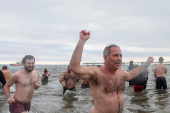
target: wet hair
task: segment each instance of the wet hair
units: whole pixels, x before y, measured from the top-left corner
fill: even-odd
[[[26,63],[26,59],[30,59],[28,60],[34,59],[35,62],[35,58],[31,55],[26,55],[22,60],[22,64],[25,64]]]
[[[5,65],[1,68],[6,69],[7,69],[7,66]]]
[[[48,72],[48,71],[45,67],[44,72],[44,73]]]
[[[118,47],[118,48],[120,47],[114,44],[109,44],[111,45],[106,46],[103,52],[103,56],[107,56],[109,59],[110,52],[110,48],[113,47]]]
[[[159,62],[163,62],[164,58],[163,60],[163,57],[159,57]]]

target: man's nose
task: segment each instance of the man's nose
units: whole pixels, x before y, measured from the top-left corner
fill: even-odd
[[[118,59],[121,60],[123,58],[119,55],[118,54]]]

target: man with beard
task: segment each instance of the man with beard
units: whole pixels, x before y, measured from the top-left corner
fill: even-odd
[[[9,105],[9,109],[11,113],[22,113],[30,110],[30,105],[31,101],[34,91],[40,87],[41,83],[42,82],[38,81],[39,79],[39,72],[35,70],[34,71],[35,59],[32,55],[27,55],[23,58],[22,63],[24,65],[24,69],[15,73],[10,77],[8,81],[4,87],[4,91],[6,96],[7,102]],[[13,98],[11,97],[10,96],[10,88],[15,82],[16,90],[16,91]]]
[[[69,65],[68,68],[65,72],[62,73],[62,74],[59,81],[60,81],[60,83],[64,86],[63,89],[63,94],[67,91],[65,90],[70,90],[77,91],[75,90],[76,82],[76,77],[74,73],[69,69]]]
[[[82,54],[83,49],[85,42],[90,38],[90,34],[91,33],[84,30],[80,32],[80,38],[72,56],[70,63],[70,68],[73,72],[77,76],[82,79],[85,80],[89,81],[90,86],[94,103],[94,105],[91,110],[91,113],[122,113],[123,109],[123,92],[125,88],[125,81],[128,81],[134,78],[138,75],[145,69],[153,62],[153,57],[148,57],[147,62],[140,66],[139,67],[127,72],[120,68],[122,61],[122,54],[120,49],[119,46],[113,44],[105,47],[104,52],[103,50],[103,55],[105,63],[103,67],[92,67],[82,66],[80,65]]]

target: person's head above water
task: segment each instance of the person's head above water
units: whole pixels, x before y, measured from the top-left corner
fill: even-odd
[[[5,64],[2,68],[2,70],[7,69],[7,66]]]
[[[131,59],[130,64],[131,65],[133,65],[133,61]]]
[[[107,46],[106,46],[103,52],[103,55],[105,63],[105,67],[109,68],[109,70],[112,69],[116,70],[120,68],[122,61],[122,54],[120,49],[119,46],[115,45],[116,44],[112,44]]]
[[[163,57],[159,57],[159,62],[163,62],[164,58],[163,60]]]
[[[31,55],[26,55],[22,60],[22,64],[24,65],[24,69],[29,72],[32,72],[34,68],[35,60],[35,58]]]
[[[44,73],[48,72],[48,71],[45,67],[44,72]]]

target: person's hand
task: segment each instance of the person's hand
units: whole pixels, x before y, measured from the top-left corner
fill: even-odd
[[[65,83],[62,82],[62,86],[66,87],[64,86],[66,86]]]
[[[7,103],[10,104],[16,101],[12,98],[8,98],[10,99],[7,99]]]
[[[148,57],[147,61],[146,61],[145,65],[148,66],[152,63],[153,63],[154,59],[153,57]]]
[[[82,30],[80,33],[80,38],[81,40],[85,40],[85,41],[89,39],[90,37],[90,30],[88,33],[86,30]]]
[[[50,72],[48,75],[49,76],[51,76]]]
[[[41,82],[40,81],[36,81],[38,82],[35,82],[35,89],[37,89],[41,86]]]

